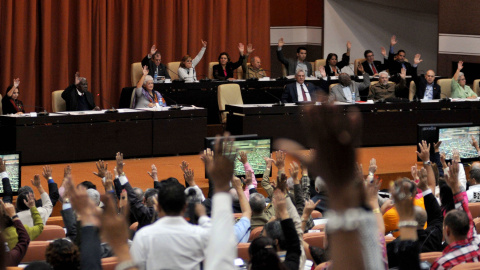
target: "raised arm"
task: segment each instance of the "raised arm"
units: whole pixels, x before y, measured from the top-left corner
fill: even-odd
[[[31,236],[31,240],[35,240],[43,231],[44,227],[44,224],[42,218],[39,213],[36,207],[35,206],[35,198],[33,194],[29,194],[26,201],[25,199],[24,202],[25,204],[30,210],[34,226],[32,227],[28,227],[28,231],[30,236]]]
[[[278,40],[277,57],[277,59],[283,64],[284,64],[287,69],[288,69],[289,62],[288,61],[284,56],[283,51],[282,49],[285,43],[283,37]]]
[[[44,224],[46,224],[46,222],[53,210],[53,205],[49,196],[45,191],[41,183],[40,177],[38,174],[34,176],[34,180],[31,180],[32,185],[37,188],[38,191],[41,197],[42,203],[42,207],[39,208],[39,212],[42,217]]]
[[[453,77],[452,83],[453,85],[454,81],[458,83],[458,78],[459,74],[463,68],[463,61],[459,61],[457,65],[457,69]]]
[[[13,193],[10,182],[8,172],[7,174],[5,163],[3,159],[1,157],[0,160],[0,177],[2,180],[2,186],[4,191],[3,202],[8,203],[12,203]]]
[[[15,89],[17,89],[20,83],[20,79],[18,78],[15,79],[14,77],[13,81],[13,85],[11,89],[7,92],[7,96],[10,97],[12,96]]]
[[[435,190],[436,184],[435,177],[430,159],[430,144],[427,144],[425,140],[423,140],[419,145],[421,152],[416,152],[418,157],[422,160],[427,173],[427,178],[428,186],[432,191],[432,192],[435,196]]]
[[[192,61],[192,67],[195,67],[201,60],[206,50],[207,44],[207,42],[202,40],[201,39],[202,44],[202,48],[201,49],[194,59]]]
[[[138,82],[136,87],[137,89],[141,89],[146,76],[149,74],[148,66],[144,65],[142,70],[143,74],[139,81]]]
[[[269,176],[270,174],[273,161],[274,160],[268,157],[264,157],[264,159],[266,163],[266,169],[265,169],[261,183],[262,186],[266,192],[269,198],[272,198],[273,193],[274,189],[271,184]]]
[[[5,203],[0,200],[0,204],[1,203],[6,215],[13,220],[13,226],[15,227],[18,237],[18,241],[13,249],[5,254],[5,266],[17,266],[22,260],[26,253],[28,246],[30,242],[30,238],[25,228],[20,220],[16,214],[15,209],[13,205],[9,203]]]
[[[252,211],[248,200],[243,191],[241,182],[239,178],[235,177],[233,177],[232,182],[233,186],[237,192],[242,213],[242,217],[248,218],[250,220],[252,215]]]

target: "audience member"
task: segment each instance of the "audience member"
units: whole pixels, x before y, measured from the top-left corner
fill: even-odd
[[[342,73],[341,69],[346,66],[349,66],[350,56],[351,44],[349,40],[346,45],[347,49],[347,52],[342,55],[342,59],[339,63],[337,54],[333,53],[329,53],[327,56],[325,68],[325,73],[326,71],[327,76],[338,76]],[[364,72],[362,68],[362,73]]]
[[[41,183],[40,175],[35,175],[33,180],[31,180],[32,185],[36,188],[41,197],[42,203],[42,207],[37,208],[38,212],[42,219],[44,225],[46,222],[52,212],[53,208],[49,195],[45,191]],[[19,194],[16,203],[16,208],[19,210],[18,215],[23,224],[32,227],[34,226],[34,221],[31,214],[30,207],[26,205],[26,200],[29,195],[34,193],[24,193]]]
[[[9,203],[5,203],[0,199],[0,215],[1,219],[0,224],[0,230],[2,230],[2,235],[4,236],[7,234],[12,234],[12,232],[8,233],[7,230],[11,228],[14,232],[16,236],[16,240],[14,245],[12,246],[9,245],[9,251],[6,252],[4,260],[5,260],[4,265],[8,267],[9,266],[17,266],[21,261],[25,255],[30,242],[30,238],[26,230],[15,211],[15,209],[13,205]]]
[[[169,72],[168,74],[167,67],[162,63],[161,62],[162,58],[160,52],[157,50],[156,45],[152,45],[152,46],[149,53],[142,59],[141,63],[142,67],[148,66],[147,67],[148,73],[146,73],[152,77],[152,78],[157,79],[155,75],[157,75],[157,77],[165,77],[166,79],[170,79]]]
[[[408,89],[406,86],[406,79],[405,81],[406,73],[406,69],[402,69],[400,76],[400,80],[399,83],[389,83],[389,76],[387,72],[383,71],[378,74],[379,78],[379,82],[370,86],[369,91],[368,100],[372,99],[375,101],[395,98],[405,96],[406,93],[408,93]]]
[[[350,102],[350,103],[361,100],[361,96],[365,96],[363,89],[364,90],[370,88],[370,80],[369,76],[363,76],[363,82],[359,83],[352,81],[349,75],[345,73],[341,73],[339,76],[339,84],[332,87],[329,97],[329,101]],[[358,71],[362,74],[364,74],[363,66],[359,64]]]
[[[19,90],[18,87],[20,83],[20,80],[21,79],[17,78],[13,80],[13,85],[8,86],[6,93],[3,97],[2,100],[2,107],[3,113],[4,115],[9,114],[21,114],[25,113],[23,102],[18,99],[19,94]]]
[[[238,61],[234,63],[232,62],[231,61],[229,54],[226,52],[221,52],[218,58],[219,64],[213,66],[213,75],[214,79],[221,80],[234,80],[234,71],[242,65],[244,57],[244,46],[241,42],[238,45],[240,56]]]
[[[75,74],[75,83],[69,86],[63,91],[61,96],[65,100],[66,104],[66,111],[77,111],[96,110],[100,110],[99,106],[95,106],[95,102],[92,93],[88,91],[88,84],[86,78],[80,76],[78,70]]]
[[[197,55],[193,60],[191,56],[187,54],[182,59],[180,65],[178,69],[178,75],[180,80],[183,80],[187,82],[193,82],[197,81],[196,73],[195,68],[197,65],[201,60],[206,50],[207,45],[206,41],[201,40],[202,44],[202,47],[200,51]]]
[[[480,202],[480,169],[476,168],[471,168],[469,174],[470,174],[470,178],[475,182],[475,184],[470,186],[468,190],[466,191],[468,200],[470,202]]]
[[[364,53],[365,60],[362,64],[364,71],[371,76],[378,76],[380,72],[385,70],[387,69],[385,64],[383,64],[379,61],[375,60],[374,55],[374,53],[370,50],[366,50]],[[384,47],[383,49],[382,47],[382,54],[385,50]],[[385,58],[384,63],[388,62]],[[386,58],[386,52],[383,57]]]
[[[148,70],[147,66],[143,66],[143,74],[138,83],[135,89],[135,93],[132,104],[132,108],[149,108],[166,106],[161,95],[158,91],[154,90],[154,81],[152,76],[148,75]]]
[[[463,68],[463,61],[459,61],[457,67],[457,69],[452,79],[451,88],[451,97],[454,98],[462,98],[475,99],[477,98],[477,94],[467,85],[466,84],[466,80],[465,76],[461,71]]]
[[[296,57],[295,59],[291,58],[285,58],[282,50],[285,43],[283,37],[278,40],[277,59],[284,65],[287,71],[287,75],[296,75],[298,70],[303,70],[306,76],[312,76],[313,69],[311,63],[306,60],[307,55],[307,51],[306,47],[298,47]]]

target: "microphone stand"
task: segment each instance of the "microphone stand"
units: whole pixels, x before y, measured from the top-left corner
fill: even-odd
[[[281,99],[280,99],[274,95],[270,93],[266,90],[264,90],[264,92],[273,97],[277,100],[279,101],[277,103],[273,103],[272,106],[275,107],[279,106],[281,107],[285,106],[285,103],[282,102]]]

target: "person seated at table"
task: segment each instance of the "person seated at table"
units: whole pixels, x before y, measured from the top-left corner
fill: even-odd
[[[248,44],[247,47],[247,53],[244,58],[242,65],[242,68],[244,72],[244,77],[247,79],[255,78],[259,79],[265,77],[266,77],[266,75],[265,71],[261,66],[261,61],[260,57],[256,56],[252,56],[250,60],[250,66],[247,65],[247,61],[248,57],[255,49],[254,49],[252,44]]]
[[[306,47],[301,46],[297,48],[297,59],[289,58],[285,58],[283,54],[282,48],[285,43],[283,37],[278,40],[277,58],[285,67],[287,71],[287,75],[294,75],[299,68],[305,71],[307,76],[312,76],[313,69],[310,62],[306,61],[307,51]]]
[[[317,91],[326,91],[323,89],[328,89],[327,81],[323,80],[319,80],[322,85],[318,87],[311,83],[305,83],[305,76],[306,72],[300,68],[295,75],[296,82],[286,85],[284,93],[282,95],[282,102],[287,103],[301,102],[310,101],[316,101],[316,97]],[[325,73],[324,69],[322,73]]]
[[[329,97],[329,101],[351,102],[360,101],[360,92],[366,89],[370,86],[370,80],[369,76],[363,76],[363,82],[359,83],[351,80],[350,76],[344,72],[339,75],[339,84],[335,85],[331,90]],[[363,67],[360,63],[357,69],[359,74],[363,75],[364,73]]]
[[[387,60],[389,72],[392,76],[395,76],[400,73],[402,68],[405,68],[407,71],[407,75],[414,76],[414,72],[416,75],[416,69],[415,69],[418,63],[414,63],[413,65],[406,61],[405,62],[406,52],[403,50],[398,50],[396,54],[394,52],[394,47],[397,43],[396,37],[394,34],[391,38],[390,44],[390,48],[389,52],[388,61]],[[383,49],[382,52],[383,54]]]
[[[192,60],[191,56],[187,54],[182,58],[178,72],[179,79],[188,82],[192,82],[197,81],[195,67],[201,60],[203,56],[206,49],[207,43],[206,41],[201,40],[203,46],[200,51],[194,59]]]
[[[415,96],[417,99],[426,100],[440,99],[441,89],[440,85],[435,82],[435,72],[432,70],[427,70],[427,71],[423,78],[417,75],[417,65],[423,61],[420,54],[416,54],[414,60],[414,65],[413,72],[412,76],[416,86],[416,91]],[[408,68],[407,73],[408,75]]]
[[[149,54],[143,58],[141,62],[142,66],[147,66],[149,71],[149,75],[153,77],[154,77],[155,73],[159,76],[163,76],[167,79],[170,79],[169,72],[168,74],[167,67],[163,64],[161,62],[162,58],[160,53],[157,49],[155,45],[152,45],[151,49]]]
[[[240,44],[239,42],[238,47],[240,53],[240,57],[238,61],[234,63],[231,62],[229,54],[226,52],[222,52],[219,56],[218,58],[219,64],[213,66],[213,75],[215,79],[220,80],[234,80],[234,70],[241,66],[244,58],[244,46],[241,42]]]
[[[337,54],[333,53],[329,53],[326,60],[326,64],[325,69],[327,76],[337,76],[341,73],[341,69],[344,67],[349,65],[350,55],[351,45],[352,44],[348,41],[346,45],[347,49],[347,52],[342,55],[342,59],[339,63]]]
[[[381,61],[377,61],[374,57],[374,53],[370,50],[366,50],[364,53],[365,59],[366,60],[362,63],[365,73],[367,73],[371,76],[378,76],[380,72],[385,70],[386,69],[386,65],[381,63]],[[385,48],[382,47],[382,53],[386,59],[386,53]],[[388,61],[385,59],[384,62],[385,63]]]
[[[20,83],[20,80],[21,79],[17,78],[13,80],[13,85],[8,86],[5,96],[2,99],[2,106],[3,114],[21,114],[25,113],[23,102],[18,99],[19,93],[19,91],[18,87]]]
[[[463,68],[463,61],[459,61],[458,63],[456,72],[453,77],[451,85],[452,90],[451,93],[451,97],[454,98],[462,98],[475,99],[478,97],[477,96],[473,90],[467,85],[466,84],[466,79],[464,75],[461,71]]]
[[[369,91],[368,100],[372,100],[376,101],[381,99],[396,98],[405,95],[400,92],[408,92],[408,88],[406,86],[406,79],[405,81],[406,73],[406,69],[402,68],[402,71],[400,75],[401,78],[398,84],[393,83],[389,83],[389,76],[386,71],[382,71],[378,74],[379,76],[379,80],[377,84],[371,85]]]
[[[149,71],[147,66],[143,66],[143,74],[136,86],[134,98],[132,104],[132,108],[152,108],[156,106],[166,106],[160,93],[154,90],[154,86],[153,77],[149,75]]]
[[[88,91],[88,84],[86,78],[80,76],[78,70],[75,74],[75,84],[69,86],[62,92],[61,97],[65,100],[66,104],[66,111],[80,111],[91,110],[95,109],[96,110],[100,110],[99,106],[95,106],[95,102],[92,93]]]

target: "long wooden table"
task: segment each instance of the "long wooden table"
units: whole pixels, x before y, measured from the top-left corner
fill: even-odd
[[[341,109],[339,113],[348,115],[350,106],[356,106],[361,112],[363,118],[362,147],[376,146],[413,145],[417,144],[417,130],[418,124],[448,123],[465,123],[480,124],[480,101],[465,101],[463,102],[398,103],[394,104],[385,103],[370,104],[338,105]],[[305,116],[305,107],[292,104],[282,107],[273,107],[267,104],[246,104],[244,105],[226,105],[226,109],[229,113],[227,117],[227,130],[234,134],[256,134],[276,138],[288,138],[296,140],[306,146],[310,146],[305,135],[307,131],[302,124],[302,120]]]
[[[157,111],[122,109],[117,113],[109,113],[89,111],[85,112],[53,113],[48,116],[29,117],[25,116],[0,116],[0,125],[2,136],[0,151],[22,151],[22,164],[40,164],[62,162],[75,162],[111,158],[115,152],[123,152],[126,158],[160,156],[197,153],[204,148],[204,139],[207,135],[207,110],[203,108],[184,108],[180,110],[171,111],[167,110]]]

